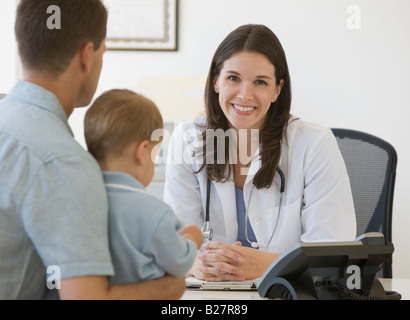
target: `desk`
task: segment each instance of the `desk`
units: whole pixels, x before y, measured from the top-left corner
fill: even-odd
[[[196,289],[189,289],[188,287],[184,294],[181,298],[181,300],[264,300],[259,295],[258,291],[208,291]],[[410,300],[410,279],[379,279],[383,286],[386,291],[395,291],[401,294],[403,300]]]

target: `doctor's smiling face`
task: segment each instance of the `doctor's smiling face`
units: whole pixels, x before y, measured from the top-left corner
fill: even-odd
[[[238,129],[262,129],[266,115],[272,103],[276,101],[281,91],[283,84],[283,80],[277,81],[275,75],[275,67],[266,56],[258,52],[240,51],[224,61],[220,74],[214,78],[214,91],[219,94],[219,104],[231,127]]]

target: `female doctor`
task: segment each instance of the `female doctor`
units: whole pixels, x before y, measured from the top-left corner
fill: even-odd
[[[263,25],[244,25],[231,32],[223,41],[215,52],[209,72],[205,92],[206,117],[200,117],[177,126],[172,135],[169,146],[164,199],[185,223],[203,228],[205,238],[212,232],[212,240],[205,243],[191,271],[195,277],[209,281],[238,281],[260,277],[278,256],[300,242],[353,240],[356,235],[356,224],[353,201],[347,171],[335,138],[330,129],[300,120],[290,114],[291,96],[290,78],[285,53],[279,41],[272,31]]]

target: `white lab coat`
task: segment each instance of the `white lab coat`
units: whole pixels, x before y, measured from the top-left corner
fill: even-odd
[[[285,188],[279,221],[269,246],[260,250],[281,254],[300,242],[327,241],[344,241],[353,240],[356,236],[356,222],[353,202],[349,180],[344,162],[335,138],[330,129],[298,119],[290,122],[287,131],[287,141],[282,141],[282,154],[280,165],[285,177]],[[174,130],[169,145],[164,193],[164,200],[187,225],[196,225],[201,228],[204,224],[205,214],[207,177],[205,169],[195,175],[202,162],[202,157],[193,157],[194,148],[200,147],[202,140],[201,133],[194,123],[205,122],[204,118],[199,118],[180,124]],[[259,244],[264,246],[269,240],[278,218],[280,175],[276,173],[271,188],[257,189],[252,184],[254,175],[260,167],[260,159],[253,161],[243,189],[245,204],[253,231]],[[238,228],[234,184],[233,180],[223,183],[212,182],[210,196],[210,225],[213,230],[213,240],[232,243],[237,240]]]

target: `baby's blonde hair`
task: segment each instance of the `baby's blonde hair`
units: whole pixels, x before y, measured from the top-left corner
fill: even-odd
[[[108,154],[112,154],[119,155],[129,144],[137,141],[140,142],[147,140],[151,142],[151,137],[153,132],[158,129],[163,129],[163,120],[160,112],[154,102],[142,95],[126,89],[114,89],[105,92],[95,100],[86,113],[84,121],[84,130],[86,143],[89,151],[97,161],[101,161],[105,159]]]

